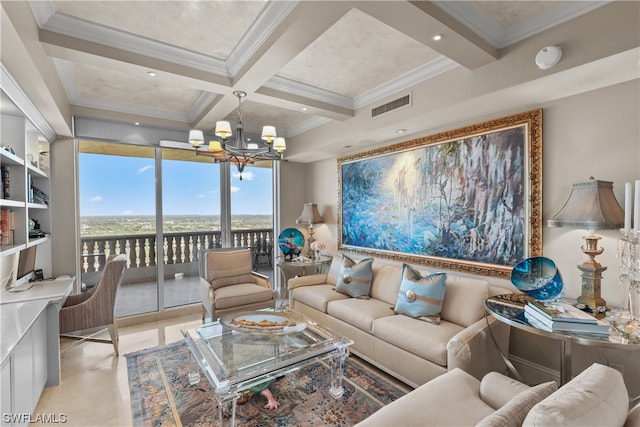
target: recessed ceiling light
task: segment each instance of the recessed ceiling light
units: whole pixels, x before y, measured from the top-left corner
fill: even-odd
[[[437,34],[433,36],[433,40],[435,41],[439,41],[442,40],[443,36],[441,34]]]
[[[156,73],[152,71],[148,71],[147,74],[151,77],[155,77],[156,75]]]
[[[307,107],[303,107],[302,110],[302,111],[306,111],[309,109]]]
[[[141,124],[139,122],[135,122],[134,124],[135,126],[139,126]]]
[[[407,129],[398,129],[394,132],[398,134],[403,134],[403,133],[407,132]]]

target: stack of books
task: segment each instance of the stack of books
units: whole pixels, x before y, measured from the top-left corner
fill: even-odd
[[[573,332],[604,335],[609,335],[609,326],[606,322],[599,320],[587,313],[567,303],[562,302],[545,304],[536,300],[528,301],[525,306],[524,315],[530,325],[543,330],[554,332]]]

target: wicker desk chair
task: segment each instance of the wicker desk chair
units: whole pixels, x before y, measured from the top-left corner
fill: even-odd
[[[120,286],[127,261],[126,255],[121,254],[106,262],[99,284],[87,291],[69,296],[65,302],[59,314],[60,332],[63,337],[98,342],[112,343],[117,357],[119,355],[118,346],[118,335],[115,316],[115,305],[117,293]],[[68,333],[91,329],[98,327],[107,327],[111,338],[110,340],[93,337],[104,329],[86,336],[70,334]]]
[[[274,292],[269,278],[252,270],[252,253],[250,249],[236,249],[212,249],[203,251],[200,255],[200,277],[202,300],[202,318],[204,322],[208,314],[213,321],[230,312],[246,310],[255,310],[275,307],[275,299]]]

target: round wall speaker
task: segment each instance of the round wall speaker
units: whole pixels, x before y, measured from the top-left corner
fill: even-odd
[[[537,66],[541,69],[548,69],[552,67],[557,64],[560,60],[562,56],[562,50],[560,46],[546,46],[540,50],[537,54],[535,58],[535,62]]]

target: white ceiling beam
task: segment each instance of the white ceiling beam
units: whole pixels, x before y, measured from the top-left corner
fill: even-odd
[[[364,1],[355,3],[355,7],[384,23],[447,57],[468,69],[472,70],[496,61],[499,57],[498,50],[467,28],[449,16],[441,9],[430,2],[420,1],[404,2],[391,2]],[[432,37],[437,34],[443,35],[443,39],[435,42]]]
[[[299,2],[280,23],[251,57],[247,59],[233,78],[232,88],[247,92],[250,98],[255,101],[253,94],[260,92],[261,96],[260,101],[269,105],[291,108],[292,103],[298,107],[303,104],[323,116],[342,120],[353,116],[353,111],[327,103],[323,103],[275,90],[262,88],[277,72],[292,60],[353,7],[350,2]],[[194,125],[199,128],[206,129],[215,127],[215,121],[229,114],[236,106],[235,97],[232,103],[225,99],[219,102]],[[224,94],[226,99],[231,90],[227,90]]]

